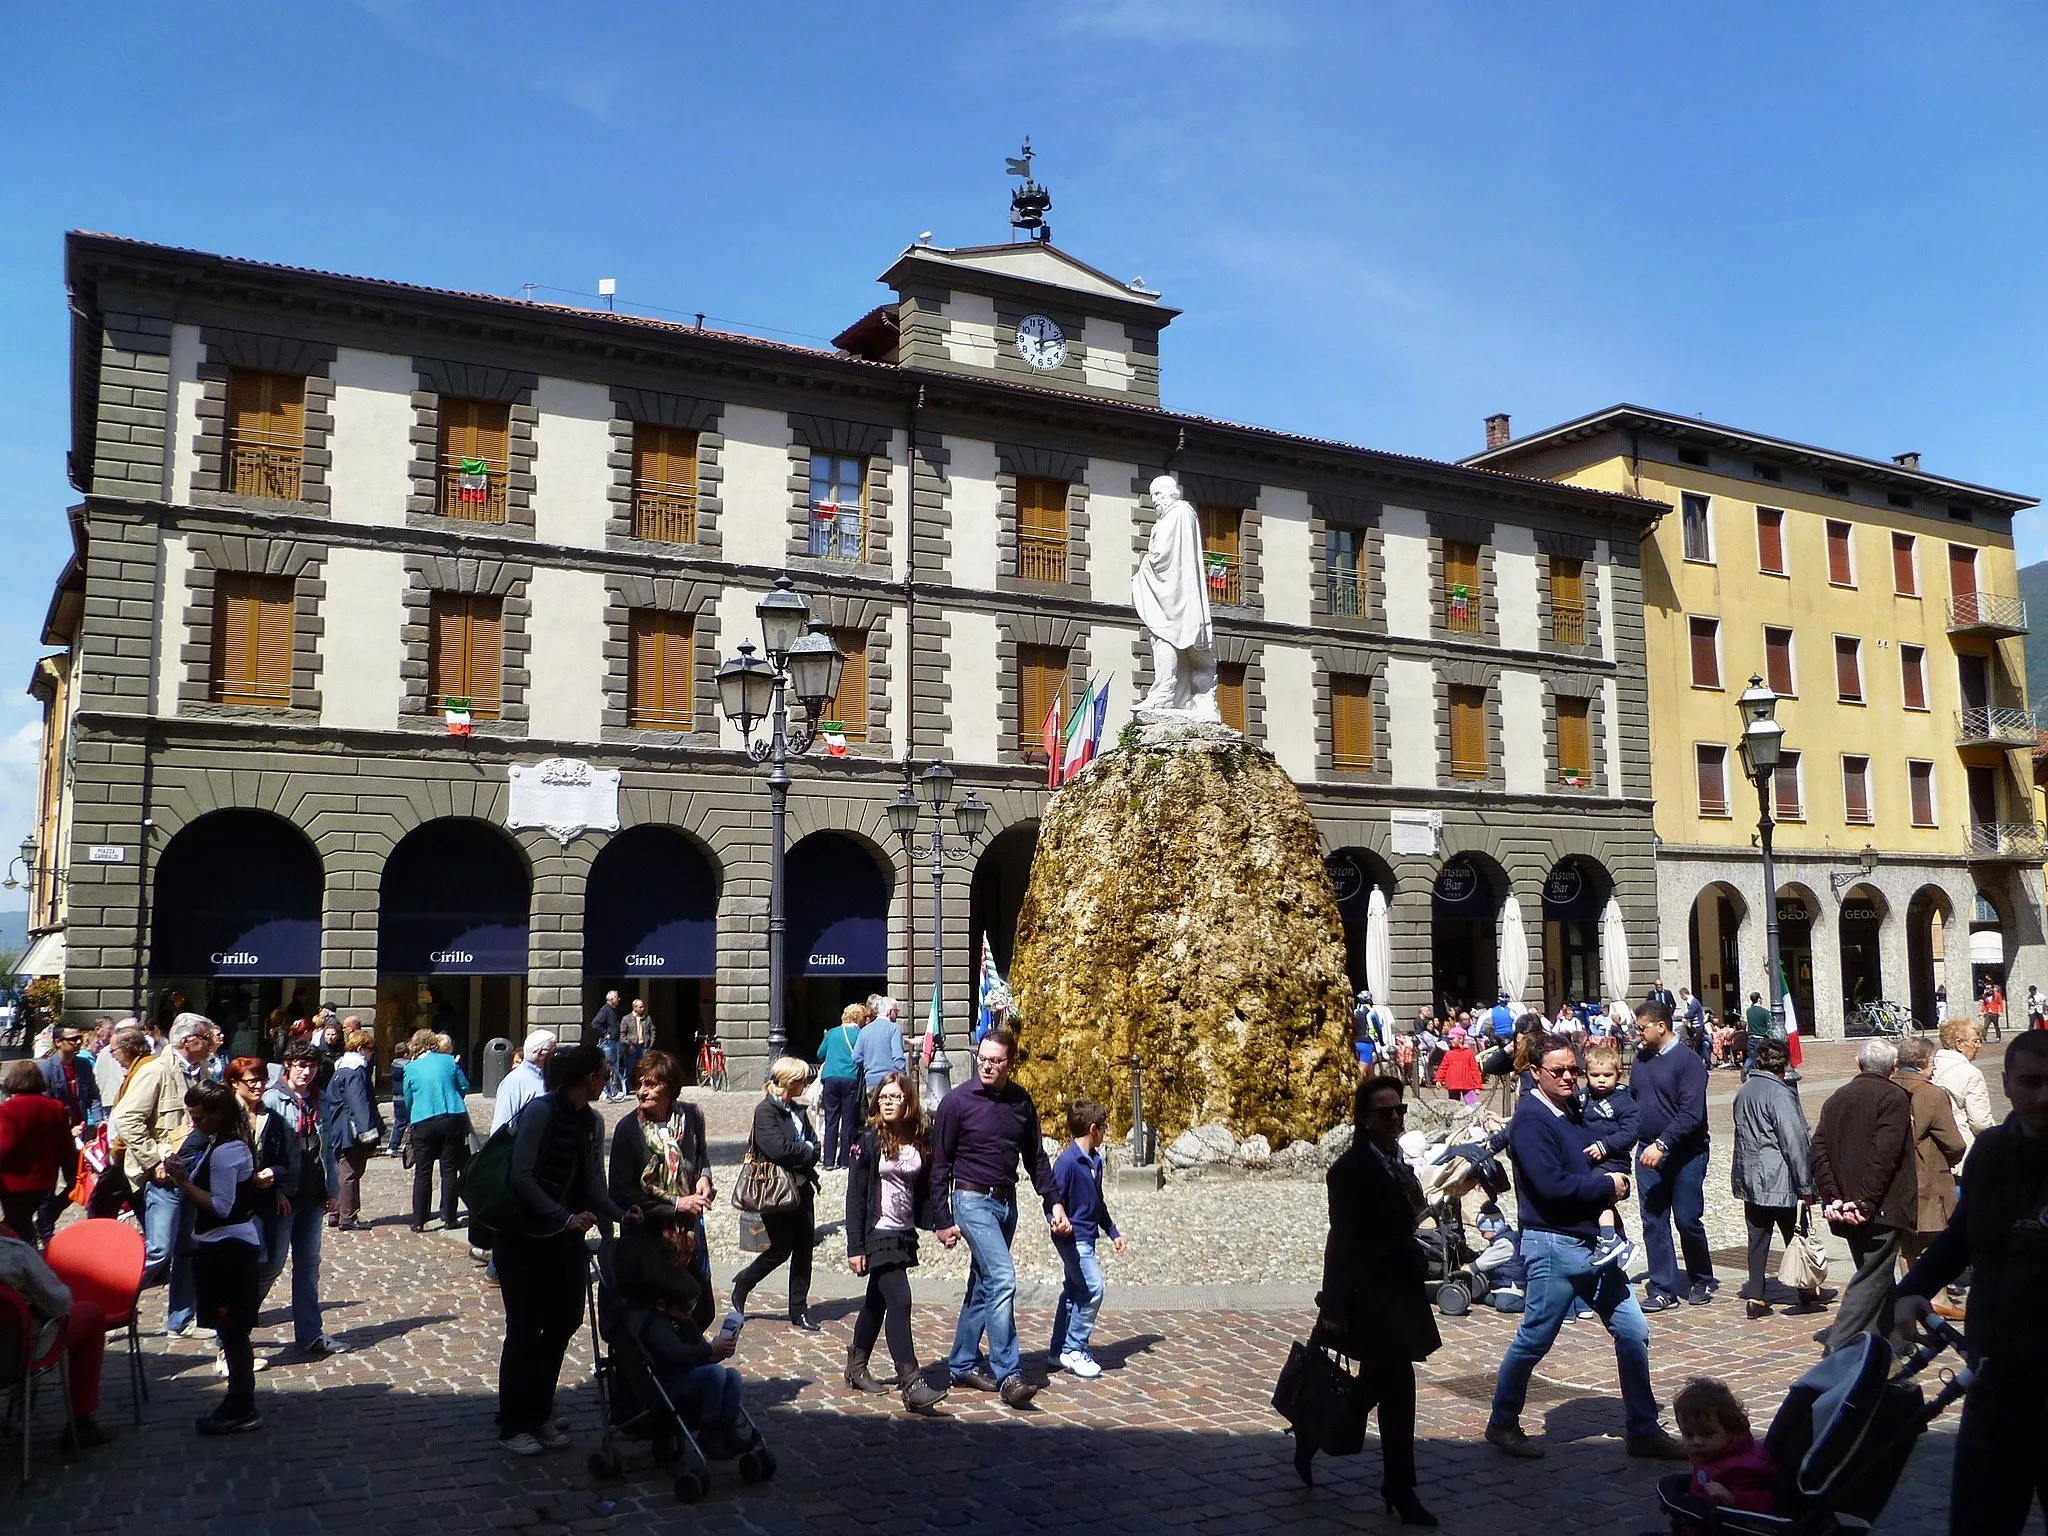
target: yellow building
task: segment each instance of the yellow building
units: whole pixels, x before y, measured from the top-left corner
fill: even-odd
[[[2029,983],[2048,989],[2042,929],[2042,836],[2034,815],[2023,645],[2028,616],[2018,594],[2012,518],[2035,500],[1925,473],[1915,453],[1874,461],[1637,407],[1620,406],[1518,439],[1502,415],[1487,420],[1487,450],[1466,462],[1661,501],[1672,509],[1644,540],[1643,573],[1662,965],[1669,986],[1691,985],[1714,1011],[1740,1011],[1751,991],[1766,992],[1758,796],[1741,765],[1739,696],[1756,675],[1780,695],[1785,755],[1771,787],[1781,947],[1801,1028],[1828,1037],[1860,1031],[1857,1008],[1883,998],[1932,1023],[1945,993],[1956,1012],[1989,980],[2024,998]]]

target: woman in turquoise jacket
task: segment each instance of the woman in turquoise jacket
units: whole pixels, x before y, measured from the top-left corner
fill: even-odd
[[[442,1174],[441,1212],[444,1229],[458,1226],[457,1199],[459,1174],[466,1159],[471,1128],[465,1097],[471,1087],[455,1056],[452,1039],[446,1034],[433,1035],[431,1048],[418,1052],[407,1065],[404,1081],[404,1103],[411,1139],[413,1182],[411,1231],[423,1232],[431,1207],[433,1168],[438,1160]]]

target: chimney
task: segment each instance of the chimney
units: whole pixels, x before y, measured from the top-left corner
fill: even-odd
[[[1900,467],[1912,471],[1919,471],[1921,454],[1917,451],[1898,453],[1893,456],[1893,462]]]
[[[1509,413],[1496,413],[1485,417],[1485,447],[1490,451],[1507,445],[1511,438]]]

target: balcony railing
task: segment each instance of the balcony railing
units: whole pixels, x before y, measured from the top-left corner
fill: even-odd
[[[1950,633],[1971,633],[1983,635],[2023,635],[2029,628],[2024,599],[1978,592],[1956,594],[1950,598],[1948,629]]]
[[[1586,643],[1586,616],[1584,604],[1553,602],[1551,611],[1552,619],[1552,640],[1553,644],[1579,647]]]
[[[451,519],[489,523],[504,523],[506,519],[506,465],[490,460],[457,460],[443,463],[440,479],[440,514]],[[481,471],[464,466],[482,465]]]
[[[1561,787],[1571,789],[1590,789],[1593,783],[1593,774],[1589,766],[1561,766],[1558,773],[1558,782]]]
[[[1453,778],[1463,780],[1480,780],[1486,778],[1488,771],[1488,763],[1485,757],[1471,758],[1464,758],[1453,756],[1451,760],[1451,773]]]
[[[1957,711],[1957,746],[1999,745],[2015,747],[2031,747],[2035,742],[2035,729],[2031,712],[2014,707],[1973,707]]]
[[[1973,823],[1970,828],[1969,856],[1973,859],[1987,861],[2038,863],[2044,859],[2044,841],[2041,827],[2034,823]]]
[[[868,555],[865,538],[866,522],[859,504],[852,502],[813,501],[808,552],[815,557],[864,564]]]
[[[1367,608],[1366,579],[1357,571],[1332,570],[1328,575],[1327,599],[1330,615],[1337,617],[1365,617]]]
[[[1462,586],[1453,586],[1447,589],[1445,596],[1445,627],[1452,632],[1478,634],[1482,631],[1479,600],[1477,594]]]
[[[695,487],[658,481],[643,480],[635,483],[633,497],[633,535],[644,540],[677,544],[694,544],[697,539],[697,498]]]
[[[1699,798],[1699,812],[1702,817],[1724,818],[1731,815],[1730,803],[1724,792],[1718,795],[1702,789]]]
[[[266,443],[253,436],[238,436],[229,442],[227,449],[227,490],[237,496],[293,501],[300,500],[303,448],[300,444]]]
[[[1064,537],[1033,533],[1020,533],[1018,549],[1018,574],[1023,579],[1038,582],[1065,584],[1068,578],[1068,545]]]
[[[1212,551],[1205,551],[1204,557],[1209,599],[1213,605],[1234,606],[1240,604],[1240,557]]]

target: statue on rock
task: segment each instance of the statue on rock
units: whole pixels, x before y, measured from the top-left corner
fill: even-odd
[[[1199,517],[1171,474],[1152,480],[1149,491],[1158,513],[1145,554],[1133,578],[1133,604],[1150,637],[1155,681],[1150,692],[1137,706],[1138,719],[1222,725],[1216,694],[1217,670]]]

